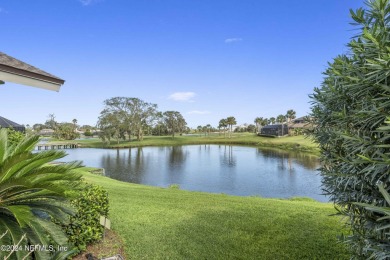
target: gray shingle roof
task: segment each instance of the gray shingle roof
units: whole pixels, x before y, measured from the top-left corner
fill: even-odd
[[[9,127],[17,128],[18,127],[23,127],[23,126],[10,120],[0,116],[0,127],[8,128]]]
[[[0,69],[5,71],[12,72],[18,72],[23,74],[27,74],[29,76],[34,76],[41,79],[46,80],[51,80],[51,81],[63,84],[65,82],[62,79],[44,71],[26,63],[10,56],[2,52],[0,52]]]

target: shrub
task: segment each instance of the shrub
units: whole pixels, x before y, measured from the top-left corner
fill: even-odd
[[[68,237],[69,241],[77,247],[81,251],[85,250],[87,244],[100,240],[103,236],[104,228],[100,223],[100,216],[104,216],[107,217],[109,209],[108,194],[102,187],[95,185],[87,185],[79,197],[72,200],[71,203],[76,209],[76,214],[70,217],[70,223],[63,227]]]
[[[80,168],[81,164],[76,162],[54,165],[48,164],[63,157],[67,154],[62,151],[44,151],[37,153],[32,152],[38,141],[38,136],[31,136],[16,140],[11,145],[7,129],[0,129],[0,245],[18,245],[19,250],[12,251],[0,250],[0,259],[27,259],[27,255],[35,259],[63,259],[73,252],[67,243],[67,239],[59,224],[65,223],[73,212],[68,204],[69,195],[66,191],[76,189],[80,184],[81,175],[77,173],[76,169]],[[31,245],[60,246],[66,247],[70,250],[54,252],[43,250],[28,251],[24,248]],[[58,225],[51,222],[50,218],[58,219]]]
[[[348,216],[352,235],[346,238],[355,257],[360,258],[377,258],[388,259],[390,255],[390,218],[382,212],[374,209],[389,207],[384,196],[390,189],[389,178],[390,161],[389,157],[390,147],[390,129],[385,119],[390,120],[389,114],[390,108],[390,50],[389,46],[390,38],[390,7],[389,0],[371,0],[366,2],[368,10],[359,9],[355,12],[351,11],[352,17],[360,32],[348,45],[350,55],[340,55],[331,63],[325,73],[325,78],[320,89],[316,88],[312,96],[313,102],[313,114],[316,126],[313,132],[313,136],[320,146],[321,152],[323,184],[324,191],[337,206],[341,214]],[[376,186],[383,182],[383,186]]]
[[[84,136],[88,137],[92,137],[93,135],[93,134],[90,129],[88,129],[84,132]]]

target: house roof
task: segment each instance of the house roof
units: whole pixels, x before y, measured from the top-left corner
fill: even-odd
[[[59,91],[60,86],[64,84],[64,80],[60,78],[26,63],[10,56],[4,53],[0,52],[0,80],[12,82],[20,84],[43,88],[51,90]]]
[[[25,127],[21,125],[10,120],[0,116],[0,127],[7,128],[11,127],[14,128],[23,128]]]
[[[273,125],[268,125],[261,127],[266,129],[269,128],[276,128],[284,126],[287,126],[287,124],[271,124]]]

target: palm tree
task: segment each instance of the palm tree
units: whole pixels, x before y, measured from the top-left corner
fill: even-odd
[[[286,116],[288,120],[288,124],[289,123],[294,119],[296,118],[296,112],[292,109],[291,109],[287,111]]]
[[[80,183],[81,176],[74,170],[81,167],[79,162],[55,165],[47,164],[65,156],[65,152],[52,150],[36,153],[32,152],[38,141],[38,136],[27,136],[13,146],[9,144],[6,130],[1,128],[0,133],[0,245],[17,245],[23,247],[30,245],[51,245],[55,243],[62,246],[67,245],[67,238],[59,225],[65,223],[69,220],[68,216],[73,212],[66,200],[69,196],[68,191],[76,189]],[[54,259],[50,252],[37,250],[29,254],[36,259]],[[7,260],[11,256],[20,259],[26,256],[26,251],[18,250],[5,256]],[[62,259],[75,251],[59,252],[56,259]],[[53,223],[51,219],[57,220],[60,224]]]
[[[206,130],[208,133],[208,135],[210,135],[211,129],[211,125],[209,124],[206,125]]]
[[[279,115],[278,115],[276,120],[277,120],[278,123],[282,124],[282,137],[284,134],[284,123],[286,119],[286,116],[285,116],[281,114]]]
[[[217,127],[222,128],[223,128],[224,133],[224,137],[226,137],[226,127],[228,126],[227,123],[226,119],[221,119],[219,122],[219,126]]]
[[[261,128],[263,126],[264,118],[262,117],[256,117],[254,121],[254,122],[256,125],[256,129],[259,130],[260,133],[261,129],[259,129],[259,127]]]
[[[275,117],[272,117],[268,120],[272,123],[270,124],[275,124],[276,120]]]
[[[231,116],[232,117],[227,117],[226,120],[227,125],[230,126],[229,138],[231,137],[232,127],[232,126],[237,124],[235,117]]]
[[[76,120],[78,119],[73,119],[72,122],[74,126],[75,131],[77,127],[77,125],[76,125],[78,121]]]

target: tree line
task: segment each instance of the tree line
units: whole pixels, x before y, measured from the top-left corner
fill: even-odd
[[[292,109],[289,110],[285,113],[287,114],[281,114],[276,117],[265,118],[261,117],[256,117],[254,121],[254,124],[255,122],[257,128],[260,128],[264,126],[277,123],[281,124],[287,122],[285,121],[290,122],[296,118],[296,111],[295,111]]]
[[[115,139],[119,143],[120,140],[131,140],[133,136],[139,141],[142,141],[145,133],[159,135],[171,134],[173,138],[176,133],[182,134],[184,132],[188,131],[187,123],[179,111],[168,111],[162,112],[157,110],[157,104],[149,103],[137,98],[127,97],[114,97],[104,101],[105,106],[99,115],[97,126],[101,130],[99,137],[106,142],[111,142],[111,139]]]

